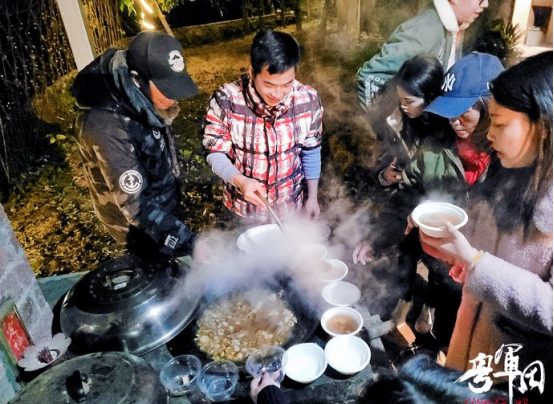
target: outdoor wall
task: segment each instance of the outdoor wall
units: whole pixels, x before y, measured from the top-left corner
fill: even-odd
[[[24,252],[16,238],[10,223],[1,204],[0,205],[0,299],[9,298],[16,306],[23,322],[33,342],[41,339],[51,337],[51,329],[53,317],[51,309],[39,288],[38,284]],[[14,379],[14,373],[8,366],[4,357],[0,354],[0,404],[4,404],[12,397],[17,386]]]
[[[0,363],[0,404],[6,404],[15,394],[14,388],[10,382],[8,376],[4,367],[2,363]]]

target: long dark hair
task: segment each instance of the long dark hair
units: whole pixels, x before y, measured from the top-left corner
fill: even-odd
[[[538,153],[530,179],[522,196],[521,208],[524,222],[527,228],[533,216],[534,208],[538,200],[552,183],[553,177],[553,75],[553,52],[545,52],[540,54],[530,57],[500,74],[491,84],[491,93],[498,104],[506,108],[526,115],[534,127],[532,135],[539,139]]]
[[[444,78],[444,71],[442,66],[438,59],[431,55],[418,55],[407,60],[402,65],[394,78],[394,84],[402,89],[407,93],[413,96],[424,99],[426,105],[430,104],[435,98],[441,94],[441,88]],[[434,116],[424,117],[423,116],[413,119],[408,118],[405,113],[401,111],[403,126],[403,138],[408,145],[413,146],[420,139],[435,129],[435,126],[446,126],[446,120]],[[429,123],[432,123],[432,128],[429,127]],[[438,133],[442,133],[442,130],[437,130]]]
[[[395,84],[400,87],[409,94],[424,99],[426,104],[428,104],[441,94],[441,88],[444,78],[444,72],[442,66],[437,58],[431,55],[419,55],[405,61],[400,68],[395,77]]]
[[[490,141],[487,138],[488,131],[490,127],[491,122],[489,112],[489,102],[492,95],[483,95],[477,100],[471,108],[480,113],[479,120],[472,135],[472,139],[474,144],[479,151],[483,151],[490,152],[492,149]]]

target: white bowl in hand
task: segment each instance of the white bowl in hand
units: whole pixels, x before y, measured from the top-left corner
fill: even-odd
[[[371,352],[367,343],[360,338],[355,336],[339,336],[331,339],[327,344],[325,348],[325,356],[328,363],[332,368],[341,373],[347,375],[352,375],[361,371],[368,365],[371,357]]]
[[[442,238],[446,237],[450,234],[446,226],[447,221],[451,222],[456,229],[463,227],[468,222],[468,215],[463,209],[453,204],[442,202],[426,201],[417,206],[411,214],[412,220],[415,222],[422,232],[429,236],[437,238]]]

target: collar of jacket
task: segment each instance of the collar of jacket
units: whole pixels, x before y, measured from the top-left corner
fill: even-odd
[[[456,33],[461,30],[467,28],[468,24],[464,24],[461,26],[459,26],[456,16],[448,0],[433,0],[434,5],[436,10],[443,25],[446,30],[452,33]]]
[[[276,119],[287,111],[292,102],[294,90],[296,89],[297,83],[295,79],[292,90],[290,91],[278,105],[271,107],[264,103],[261,97],[255,88],[253,81],[248,74],[244,74],[241,79],[244,96],[247,106],[257,115],[262,118],[271,118]]]
[[[139,116],[144,116],[150,126],[163,129],[166,125],[158,116],[152,103],[140,90],[133,82],[129,73],[126,58],[126,50],[119,50],[114,53],[109,65],[109,69],[112,75],[114,83],[120,95],[125,97],[129,105],[133,108],[135,113]]]
[[[457,169],[458,173],[458,174],[465,184],[465,173],[462,162],[458,154],[456,146],[455,145],[453,149],[449,148],[445,148],[444,151],[445,155],[451,160]],[[467,183],[466,186],[467,188]]]

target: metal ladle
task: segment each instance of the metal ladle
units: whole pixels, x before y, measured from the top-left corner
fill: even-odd
[[[263,197],[260,193],[256,191],[256,195],[261,199],[264,204],[264,205],[270,213],[275,222],[290,243],[294,250],[298,252],[302,252],[300,250],[294,242],[290,234],[283,224],[280,220],[276,213],[270,205],[267,199]]]

